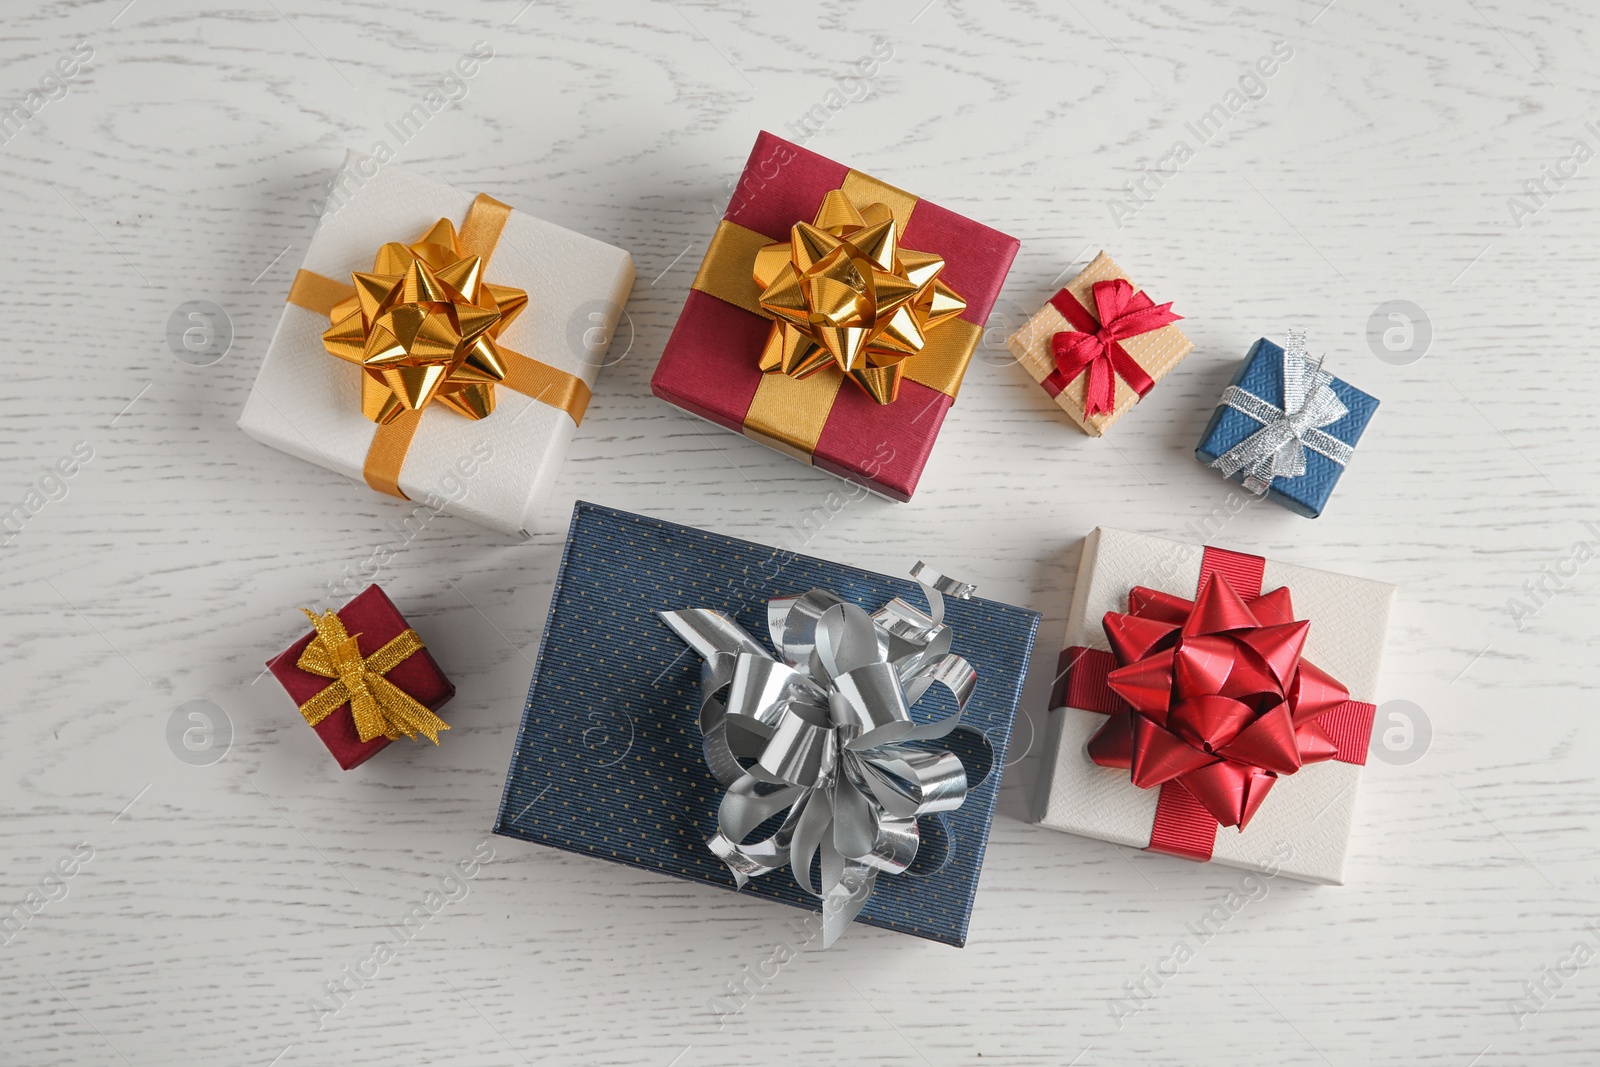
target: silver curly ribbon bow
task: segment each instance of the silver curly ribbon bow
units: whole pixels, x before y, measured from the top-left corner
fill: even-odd
[[[1221,403],[1263,424],[1261,428],[1210,463],[1227,477],[1245,470],[1244,488],[1257,495],[1265,495],[1275,477],[1295,478],[1306,473],[1306,447],[1343,466],[1353,457],[1354,448],[1320,429],[1343,418],[1349,412],[1331,388],[1332,376],[1306,355],[1304,330],[1288,330],[1282,356],[1283,406],[1279,407],[1236,386],[1228,386]]]
[[[842,935],[870,897],[878,872],[901,873],[913,862],[919,845],[918,817],[960,808],[968,789],[965,769],[955,753],[906,744],[943,737],[956,727],[975,687],[976,673],[966,660],[949,652],[953,632],[943,624],[945,595],[967,600],[975,587],[946,577],[919,562],[910,572],[926,590],[929,612],[896,597],[872,614],[824,589],[768,601],[768,629],[781,663],[731,618],[710,608],[657,612],[666,624],[703,658],[700,728],[707,762],[726,792],[720,804],[718,832],[707,842],[743,886],[748,879],[788,865],[799,885],[822,900],[824,947]],[[947,687],[956,698],[956,713],[932,723],[916,724],[908,710],[936,683]],[[747,835],[787,808],[787,815],[772,836],[746,844]],[[812,884],[811,863],[820,852],[821,887]]]

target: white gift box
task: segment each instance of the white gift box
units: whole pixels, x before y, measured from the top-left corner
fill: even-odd
[[[409,498],[502,532],[526,536],[553,484],[577,427],[567,412],[498,385],[494,413],[476,421],[434,402],[424,411],[401,470],[399,486]],[[528,304],[499,337],[500,345],[576,376],[592,387],[634,280],[630,253],[513,209],[504,226],[489,264],[486,280],[527,290]],[[320,337],[330,324],[328,316],[288,303],[238,424],[245,432],[265,444],[348,477],[366,493],[363,466],[377,426],[361,414],[361,367],[328,354]],[[352,272],[372,270],[375,253],[386,242],[414,243],[442,216],[459,228],[475,195],[388,163],[366,178],[374,161],[350,153],[339,186],[349,194],[321,218],[304,259],[304,269],[349,285]]]
[[[1280,776],[1245,830],[1218,827],[1211,861],[1326,884],[1341,884],[1362,766],[1331,760],[1305,765],[1294,774]],[[1033,819],[1044,826],[1140,849],[1150,846],[1160,788],[1136,788],[1127,769],[1101,767],[1088,756],[1086,745],[1108,718],[1105,714],[1058,706],[1051,713]],[[1395,586],[1270,560],[1265,561],[1262,592],[1288,585],[1296,619],[1311,620],[1302,656],[1347,686],[1352,700],[1375,704],[1380,663]],[[1127,612],[1129,590],[1137,585],[1194,600],[1203,556],[1202,547],[1172,540],[1101,527],[1087,536],[1063,646],[1111,650],[1101,624],[1107,611]]]

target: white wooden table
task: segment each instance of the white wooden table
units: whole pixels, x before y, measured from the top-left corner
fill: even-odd
[[[784,1063],[968,1064],[1592,1064],[1600,1052],[1600,803],[1593,653],[1600,570],[1575,543],[1600,541],[1600,379],[1593,367],[1600,28],[1589,5],[1308,0],[1283,5],[913,0],[745,8],[737,3],[349,2],[96,0],[12,9],[0,48],[0,104],[28,108],[1,143],[5,385],[0,390],[0,511],[21,504],[27,520],[2,540],[0,910],[39,905],[0,945],[0,1062],[21,1064]],[[862,928],[830,952],[809,945],[734,1016],[719,1021],[711,1001],[788,937],[789,909],[489,835],[572,501],[580,497],[759,540],[777,541],[836,486],[828,476],[682,415],[650,396],[648,382],[735,173],[760,127],[793,137],[804,119],[812,147],[1019,236],[1024,246],[914,503],[856,502],[809,537],[807,552],[896,572],[920,555],[1047,620],[966,950]],[[1418,708],[1365,775],[1346,887],[1274,883],[1119,1026],[1111,1008],[1242,875],[1057,834],[1026,823],[1048,682],[1085,532],[1098,523],[1190,538],[1228,490],[1190,454],[1215,398],[1250,341],[1299,324],[1336,372],[1381,397],[1384,405],[1324,518],[1251,506],[1209,540],[1401,585],[1382,695]],[[418,624],[459,688],[443,746],[401,744],[354,773],[340,773],[261,664],[302,629],[296,609],[400,536],[401,506],[249,441],[234,424],[315,221],[309,205],[344,151],[382,138],[410,165],[631,249],[640,271],[627,320],[539,535],[523,545],[443,517],[403,544],[379,579]],[[1084,438],[1006,355],[1002,337],[1101,246],[1186,319],[1197,352],[1102,441]],[[321,1020],[308,1004],[457,866],[494,850],[394,959]],[[188,301],[210,301],[232,326],[224,358],[174,357],[168,321]],[[402,145],[388,128],[480,40],[494,56]],[[868,85],[838,85],[880,37],[893,50]],[[170,740],[206,708],[216,729]]]

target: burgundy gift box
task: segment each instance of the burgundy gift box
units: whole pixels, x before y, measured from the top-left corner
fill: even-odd
[[[1020,242],[1014,238],[886,184],[764,131],[758,138],[725,215],[653,377],[652,391],[675,406],[903,502],[913,493]],[[773,320],[747,308],[760,289],[736,270],[712,268],[714,258],[727,253],[727,243],[748,250],[751,241],[788,242],[795,222],[811,223],[827,193],[840,188],[858,204],[881,200],[893,208],[903,247],[944,257],[940,279],[967,303],[951,330],[964,343],[944,342],[947,352],[908,359],[898,398],[884,406],[846,380],[831,397],[795,389],[780,390],[777,400],[757,396],[767,375],[757,366]],[[829,367],[796,384],[806,386],[837,372]],[[729,302],[727,291],[745,285],[744,304]],[[723,242],[730,228],[738,240]]]
[[[371,585],[335,612],[346,629],[356,639],[361,656],[369,657],[409,628],[408,622],[378,585]],[[449,681],[425,647],[402,660],[384,675],[388,680],[431,710],[436,712],[455,695],[455,686]],[[360,740],[348,700],[312,727],[344,770],[359,766],[389,744],[391,739],[380,735],[365,743]],[[310,631],[266,664],[298,708],[331,684],[334,680],[300,669],[298,659],[316,637],[315,631]]]

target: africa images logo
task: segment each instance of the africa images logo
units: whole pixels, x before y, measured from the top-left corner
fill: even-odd
[[[51,102],[63,99],[68,95],[72,81],[95,56],[94,48],[84,40],[74,45],[70,53],[58,59],[37,82],[37,88],[27,92],[21,101],[0,112],[0,143],[9,143],[20,134],[25,126]]]

